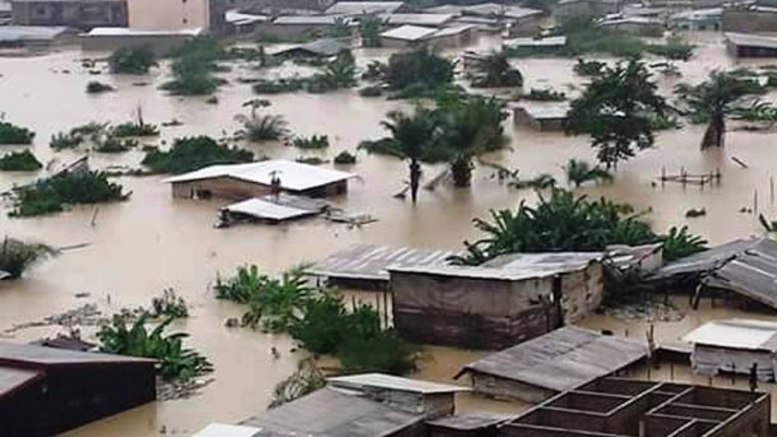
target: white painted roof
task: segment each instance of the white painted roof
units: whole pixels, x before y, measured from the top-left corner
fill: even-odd
[[[382,388],[386,389],[426,394],[453,393],[457,392],[470,391],[470,388],[454,385],[437,383],[413,379],[378,373],[363,374],[328,378],[327,380],[330,386],[334,388],[353,389],[361,389],[367,387]]]
[[[777,37],[772,37],[760,35],[739,33],[725,33],[724,35],[727,41],[738,46],[763,47],[761,48],[777,49]]]
[[[419,41],[430,37],[436,33],[437,29],[426,27],[409,25],[405,25],[382,33],[380,37],[410,41]]]
[[[334,25],[338,19],[343,19],[343,16],[331,15],[293,15],[289,16],[280,16],[273,21],[273,24],[290,25],[300,24],[301,25]]]
[[[454,35],[465,32],[472,29],[473,29],[477,26],[468,24],[462,24],[460,25],[452,26],[440,29],[431,36],[432,38],[436,38]]]
[[[281,221],[302,217],[311,214],[311,211],[299,209],[271,202],[257,198],[252,198],[241,202],[226,206],[224,209],[229,212],[243,214],[262,219]]]
[[[54,26],[56,27],[40,26],[0,26],[0,41],[6,42],[19,41],[48,41],[52,40],[68,31],[68,27]]]
[[[259,433],[262,430],[259,428],[226,424],[218,424],[214,423],[209,425],[205,428],[191,437],[253,437]]]
[[[148,30],[128,28],[118,27],[98,27],[85,34],[90,37],[99,36],[197,36],[203,34],[203,29],[201,28],[166,30]]]
[[[777,353],[777,323],[765,321],[746,319],[729,319],[708,322],[685,336],[683,340],[690,343],[736,349],[757,350],[766,350]]]
[[[277,174],[281,181],[281,187],[287,190],[302,191],[322,186],[352,178],[354,174],[344,172],[286,160],[270,160],[243,164],[225,165],[217,165],[208,167],[192,172],[168,178],[163,181],[169,183],[186,182],[223,177],[227,177],[269,186],[273,175]]]
[[[388,13],[392,13],[401,8],[405,4],[402,2],[393,2],[365,1],[363,2],[356,1],[352,2],[337,2],[328,9],[326,10],[326,14],[337,14],[352,15],[367,14]]]
[[[520,19],[533,16],[541,15],[543,11],[535,9],[527,8],[519,6],[507,6],[502,4],[492,3],[483,3],[472,5],[443,5],[426,9],[427,12],[434,13],[441,13],[464,14],[486,17],[504,17],[514,19]]]
[[[441,26],[449,22],[455,18],[455,14],[422,14],[401,13],[397,14],[385,14],[380,17],[391,25],[404,25],[437,26]]]
[[[537,39],[529,37],[517,38],[503,41],[504,46],[512,48],[523,47],[556,47],[565,46],[567,41],[567,36],[553,36],[551,37]]]
[[[225,22],[235,25],[243,25],[255,23],[260,22],[266,22],[270,20],[270,17],[263,15],[258,15],[242,13],[238,10],[230,10],[225,13]]]
[[[545,102],[525,101],[516,105],[516,109],[522,110],[528,114],[531,117],[537,120],[560,119],[566,119],[570,110],[570,103],[566,101],[558,102]]]

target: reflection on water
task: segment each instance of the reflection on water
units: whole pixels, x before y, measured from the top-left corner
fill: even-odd
[[[0,215],[1,233],[18,237],[37,238],[57,246],[90,243],[89,247],[72,251],[33,270],[25,280],[0,286],[0,328],[31,320],[95,301],[109,311],[125,306],[145,304],[165,287],[173,287],[193,305],[191,318],[178,325],[192,333],[191,343],[210,357],[216,366],[215,381],[198,397],[143,407],[66,434],[72,437],[151,437],[165,427],[169,434],[187,435],[212,421],[233,422],[265,409],[274,384],[292,371],[297,359],[287,338],[225,328],[224,320],[241,312],[233,305],[215,301],[208,287],[220,272],[229,272],[241,264],[254,263],[271,272],[327,255],[356,242],[457,249],[463,239],[477,238],[470,219],[486,214],[490,208],[506,208],[535,196],[529,191],[516,191],[497,184],[488,169],[478,168],[470,190],[455,190],[445,187],[422,193],[417,207],[391,197],[402,188],[406,165],[390,158],[361,155],[353,170],[362,177],[337,205],[355,213],[369,213],[381,221],[357,230],[313,220],[282,226],[240,226],[225,230],[214,229],[215,211],[226,202],[174,200],[160,177],[124,178],[120,181],[134,194],[129,202],[98,207],[96,226],[91,225],[94,208],[83,208],[51,217],[15,221]],[[725,150],[698,151],[703,127],[693,126],[659,135],[656,148],[619,167],[615,184],[581,190],[592,196],[604,195],[630,203],[647,212],[658,231],[685,222],[684,213],[690,208],[706,208],[707,216],[689,220],[690,229],[717,243],[759,232],[755,216],[738,213],[739,207],[752,205],[754,191],[759,191],[761,211],[774,216],[773,199],[769,199],[769,180],[777,168],[772,135],[730,131]],[[201,134],[220,136],[239,128],[232,116],[244,110],[240,105],[252,97],[249,86],[236,83],[236,77],[257,75],[240,67],[226,76],[231,82],[219,91],[219,105],[207,105],[204,98],[167,97],[153,85],[137,86],[138,78],[103,76],[98,79],[112,83],[119,91],[91,97],[83,92],[88,81],[95,79],[80,67],[78,51],[68,51],[40,57],[0,60],[0,109],[9,121],[34,128],[38,134],[33,150],[43,160],[69,161],[79,156],[74,152],[52,153],[46,144],[52,134],[92,120],[120,122],[130,119],[139,104],[146,120],[158,123],[176,118],[185,125],[163,129],[162,138],[168,142],[176,136]],[[342,150],[354,150],[361,139],[383,136],[380,122],[388,110],[411,107],[408,103],[359,98],[355,90],[324,95],[292,94],[271,97],[270,112],[286,115],[293,131],[301,135],[328,134],[333,144],[327,154],[330,158]],[[570,158],[594,159],[586,139],[509,127],[512,149],[486,158],[521,171],[522,178],[548,172],[563,181],[563,165]],[[551,85],[572,94],[581,81],[571,73],[572,59],[514,60],[527,79],[527,88]],[[418,376],[448,382],[461,366],[484,353],[428,347]],[[703,45],[693,63],[679,63],[685,80],[699,80],[712,69],[729,64],[719,36],[696,36]],[[683,167],[692,172],[708,172],[719,168],[723,175],[720,188],[651,187],[663,167],[673,173]],[[658,340],[674,340],[706,319],[731,316],[732,310],[703,308],[680,322],[657,324]],[[462,409],[486,407],[510,411],[524,406],[463,396]],[[118,156],[91,155],[97,166],[139,163],[140,151]],[[294,158],[305,154],[276,144],[250,146],[255,151],[268,156]],[[596,315],[583,324],[622,332],[626,324]],[[0,189],[29,180],[30,176],[1,174]],[[20,331],[16,339],[35,338],[51,330]],[[359,52],[362,65],[371,57],[386,57],[385,51]],[[661,90],[670,90],[677,80],[660,79]],[[630,323],[629,328],[636,336],[647,325]],[[746,170],[731,161],[732,155],[749,164]],[[275,360],[269,352],[274,344],[282,355]],[[153,74],[153,83],[159,83],[166,69]],[[75,293],[91,293],[88,299],[76,299]],[[428,178],[439,169],[426,168]]]

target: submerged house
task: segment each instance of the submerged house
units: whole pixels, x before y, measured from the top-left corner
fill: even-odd
[[[174,198],[197,198],[218,197],[239,200],[271,194],[273,177],[280,179],[280,189],[286,193],[316,198],[334,196],[346,194],[348,190],[348,180],[356,176],[352,174],[287,160],[270,160],[241,164],[211,166],[192,172],[167,178],[163,181],[171,184]]]
[[[736,58],[756,58],[777,57],[777,37],[761,35],[729,32],[724,34],[726,39],[726,44],[729,54]]]
[[[35,345],[0,342],[0,434],[4,437],[48,437],[156,400],[156,361],[129,357],[67,350]]]
[[[730,319],[708,322],[685,336],[684,340],[692,345],[691,362],[693,370],[700,374],[712,376],[720,372],[749,374],[752,366],[756,365],[758,380],[771,382],[775,381],[775,368],[777,364],[777,323],[757,320],[737,319]]]
[[[513,117],[516,124],[530,127],[535,130],[542,131],[564,131],[566,127],[569,112],[571,107],[569,102],[565,101],[559,102],[546,102],[524,101],[517,104],[513,109]]]
[[[470,377],[474,392],[499,398],[516,398],[527,402],[538,403],[558,393],[577,388],[598,378],[614,374],[644,359],[649,353],[648,343],[642,341],[607,335],[581,328],[571,326],[562,328],[483,358],[467,365],[460,371],[456,378],[466,374]]]
[[[472,43],[476,37],[477,29],[475,25],[458,25],[437,29],[439,28],[411,25],[405,25],[383,32],[380,36],[381,46],[387,48],[410,48],[424,46],[436,49],[445,48],[453,48],[465,46]]]
[[[777,310],[777,242],[765,237],[736,240],[670,263],[659,269],[650,277],[651,281],[670,288],[685,290],[695,290],[697,303],[703,291],[713,296],[719,295],[745,303]]]
[[[344,436],[355,437],[426,437],[425,421],[447,417],[455,412],[455,393],[469,390],[462,387],[373,373],[330,378],[325,388],[246,420],[237,425],[211,425],[196,435],[196,437],[273,437],[294,435],[312,437]]]
[[[697,9],[679,12],[671,15],[669,19],[671,28],[682,31],[720,31],[723,27],[724,8],[709,8],[707,9]]]
[[[284,16],[280,16],[271,21],[257,24],[255,28],[255,33],[261,37],[269,37],[283,39],[295,39],[313,37],[323,37],[328,33],[339,23],[347,25],[356,25],[352,20],[342,15],[288,15]]]
[[[643,381],[606,377],[592,382],[574,390],[564,392],[525,412],[500,428],[500,435],[507,437],[619,437],[630,436],[661,437],[770,437],[771,405],[770,394],[665,382]]]
[[[477,267],[438,265],[416,266],[389,266],[394,326],[404,338],[415,342],[481,349],[498,349],[512,346],[539,336],[585,316],[598,307],[602,298],[602,253],[549,253],[545,254],[519,254],[503,255]]]

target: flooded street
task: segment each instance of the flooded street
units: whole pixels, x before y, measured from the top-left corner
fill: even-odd
[[[161,434],[187,436],[213,421],[231,423],[265,410],[275,384],[292,372],[298,359],[289,338],[224,327],[224,319],[241,314],[239,306],[215,300],[210,287],[219,273],[231,274],[238,265],[256,264],[265,271],[278,272],[303,262],[317,259],[356,243],[458,249],[464,239],[478,238],[470,219],[486,215],[491,208],[509,208],[535,196],[531,190],[516,190],[498,184],[489,168],[478,167],[471,189],[458,191],[446,186],[421,193],[417,207],[391,196],[402,189],[407,165],[393,158],[358,153],[359,163],[349,169],[361,177],[351,183],[349,194],[334,203],[352,213],[367,213],[380,220],[357,230],[315,219],[280,226],[248,225],[214,230],[217,208],[229,202],[173,199],[161,176],[119,179],[132,196],[128,202],[82,208],[42,218],[12,219],[0,213],[0,232],[17,238],[36,239],[57,247],[88,243],[87,247],[67,252],[28,272],[23,280],[0,285],[0,331],[18,323],[33,321],[92,302],[108,313],[130,306],[145,305],[168,286],[189,301],[191,317],[175,326],[192,334],[189,344],[208,356],[215,366],[214,381],[198,396],[184,400],[157,402],[65,434],[70,437],[153,437]],[[655,147],[619,167],[614,184],[580,190],[592,196],[604,195],[647,211],[657,233],[684,223],[714,244],[762,232],[756,214],[739,213],[740,208],[753,206],[754,193],[758,191],[758,211],[774,219],[777,213],[770,191],[770,180],[777,172],[776,135],[752,132],[728,132],[725,150],[699,151],[704,126],[685,126],[682,130],[661,132]],[[233,115],[246,112],[241,103],[253,98],[250,87],[234,79],[257,75],[238,66],[225,76],[231,82],[218,91],[219,104],[206,104],[206,98],[171,98],[155,88],[167,74],[167,67],[155,70],[148,87],[133,84],[151,79],[139,77],[91,76],[79,63],[80,51],[65,51],[38,57],[0,59],[0,110],[6,120],[37,131],[33,152],[42,161],[70,162],[81,155],[76,151],[52,152],[47,143],[52,134],[92,121],[129,122],[139,105],[147,122],[160,123],[177,118],[184,125],[162,128],[161,141],[187,135],[223,136],[240,128]],[[380,123],[389,110],[412,107],[408,102],[361,98],[355,90],[321,95],[301,93],[269,96],[272,106],[262,111],[285,116],[294,135],[328,134],[333,145],[325,152],[303,152],[275,144],[245,146],[258,154],[273,157],[325,156],[331,159],[342,150],[354,151],[360,140],[384,136]],[[522,179],[548,172],[564,183],[563,166],[571,157],[594,161],[587,138],[536,132],[508,124],[512,149],[484,159],[520,170]],[[561,91],[581,82],[572,71],[573,59],[514,59],[526,79],[525,89],[550,85]],[[658,79],[665,92],[681,81],[697,82],[713,69],[731,65],[720,36],[694,36],[704,44],[690,63],[677,63],[683,73],[682,79]],[[448,382],[461,366],[485,353],[428,347],[418,376]],[[657,342],[671,342],[706,320],[737,315],[736,311],[711,307],[706,300],[698,312],[690,311],[681,322],[656,324]],[[651,186],[665,166],[667,173],[679,173],[682,166],[692,174],[721,170],[722,184],[713,187]],[[643,336],[649,323],[622,322],[596,315],[581,324]],[[116,156],[91,153],[92,167],[120,164],[136,167],[143,155],[139,150]],[[459,407],[510,411],[522,407],[465,396]],[[109,81],[118,91],[95,96],[84,93],[89,80]],[[30,340],[59,332],[55,329],[30,329],[14,333],[13,340]],[[35,176],[2,173],[0,192]],[[685,219],[689,208],[706,208],[705,217]],[[385,53],[356,51],[359,62]],[[686,368],[678,368],[677,377],[692,377]],[[746,170],[731,160],[732,155],[749,165]],[[282,353],[276,360],[269,351],[273,345]],[[440,170],[426,167],[427,180]]]

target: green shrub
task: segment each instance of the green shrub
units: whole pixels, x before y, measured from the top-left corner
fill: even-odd
[[[577,62],[573,68],[574,72],[581,76],[596,76],[602,73],[602,70],[608,65],[604,62],[594,60],[588,61],[581,58],[578,58]]]
[[[174,289],[169,288],[164,290],[162,295],[152,299],[151,308],[149,315],[154,318],[170,317],[175,319],[180,318],[186,318],[189,316],[188,307],[184,299],[176,294]]]
[[[236,275],[224,280],[219,276],[214,287],[217,299],[226,300],[242,304],[247,304],[267,279],[266,275],[260,274],[257,266],[253,265],[251,266],[242,266],[238,267]]]
[[[178,174],[193,171],[207,166],[221,164],[232,164],[253,161],[253,152],[224,146],[208,136],[177,138],[170,151],[153,150],[146,153],[141,164],[156,172]]]
[[[31,144],[35,136],[36,133],[27,128],[14,125],[8,122],[4,122],[0,121],[0,145],[29,144]]]
[[[293,139],[291,144],[294,147],[302,149],[324,149],[330,147],[329,139],[327,135],[313,135],[310,137],[298,137]]]
[[[348,373],[367,373],[374,372],[398,375],[406,374],[416,369],[416,348],[402,339],[394,330],[381,331],[375,336],[371,338],[360,336],[349,336],[340,349],[338,354],[343,370]]]
[[[340,165],[351,165],[357,163],[357,157],[353,154],[348,151],[343,151],[336,155],[334,159],[334,163]]]
[[[300,91],[304,89],[306,85],[306,79],[296,78],[282,78],[274,80],[261,80],[253,84],[252,87],[253,92],[257,94],[277,94]]]
[[[55,150],[70,149],[78,147],[83,141],[83,137],[80,135],[72,133],[74,132],[66,133],[60,132],[52,136],[50,143],[50,147]]]
[[[98,141],[93,150],[100,153],[121,153],[126,152],[139,145],[138,141],[134,139],[122,139],[111,136],[107,136],[103,141]]]
[[[326,385],[326,379],[324,375],[316,365],[315,361],[310,357],[299,362],[296,371],[289,377],[280,382],[274,387],[272,400],[268,407],[270,409],[274,408],[302,397],[319,389]]]
[[[213,371],[213,367],[209,360],[194,350],[183,347],[183,340],[190,335],[183,333],[165,334],[165,331],[174,318],[169,318],[149,332],[145,326],[148,316],[144,315],[132,322],[125,317],[118,315],[113,317],[111,323],[103,325],[97,334],[98,347],[101,352],[128,356],[154,359],[159,361],[157,372],[164,381],[186,381]]]
[[[10,274],[10,279],[17,279],[30,267],[36,263],[56,254],[56,250],[51,247],[44,244],[28,242],[10,238],[6,236],[0,246],[0,270]]]
[[[153,124],[130,122],[117,125],[111,129],[111,135],[119,138],[128,137],[141,137],[156,136],[160,134],[159,128]]]
[[[219,68],[215,61],[228,58],[228,54],[223,49],[217,40],[209,37],[198,37],[187,42],[173,52],[174,60],[171,67],[174,79],[163,84],[160,88],[169,92],[174,95],[207,95],[213,93],[217,88],[220,82],[211,74]]]
[[[43,166],[29,150],[26,150],[21,152],[16,152],[8,154],[0,158],[0,171],[35,171],[41,169]]]
[[[392,54],[384,73],[384,79],[392,90],[403,90],[411,86],[431,88],[438,88],[450,83],[453,79],[454,73],[454,63],[433,53],[424,47],[413,51]]]
[[[670,262],[682,258],[701,252],[707,249],[707,241],[699,236],[691,234],[686,225],[681,228],[673,227],[669,229],[668,234],[662,237],[663,249],[663,258],[666,262]]]
[[[57,175],[46,179],[42,179],[32,184],[15,189],[14,208],[10,215],[17,217],[28,217],[63,211],[66,205],[83,204],[91,204],[104,202],[126,200],[130,194],[124,194],[122,186],[118,184],[110,182],[106,173],[91,171],[74,171]]]
[[[87,83],[86,92],[92,94],[102,93],[106,92],[115,91],[115,89],[110,85],[106,84],[96,81],[91,81]]]
[[[379,97],[383,95],[383,90],[382,86],[378,85],[370,85],[372,86],[367,86],[359,90],[359,95],[363,97]]]
[[[147,74],[152,67],[157,66],[156,57],[153,51],[147,46],[139,47],[127,47],[121,48],[113,52],[109,58],[109,63],[112,74],[127,74],[140,75]]]

